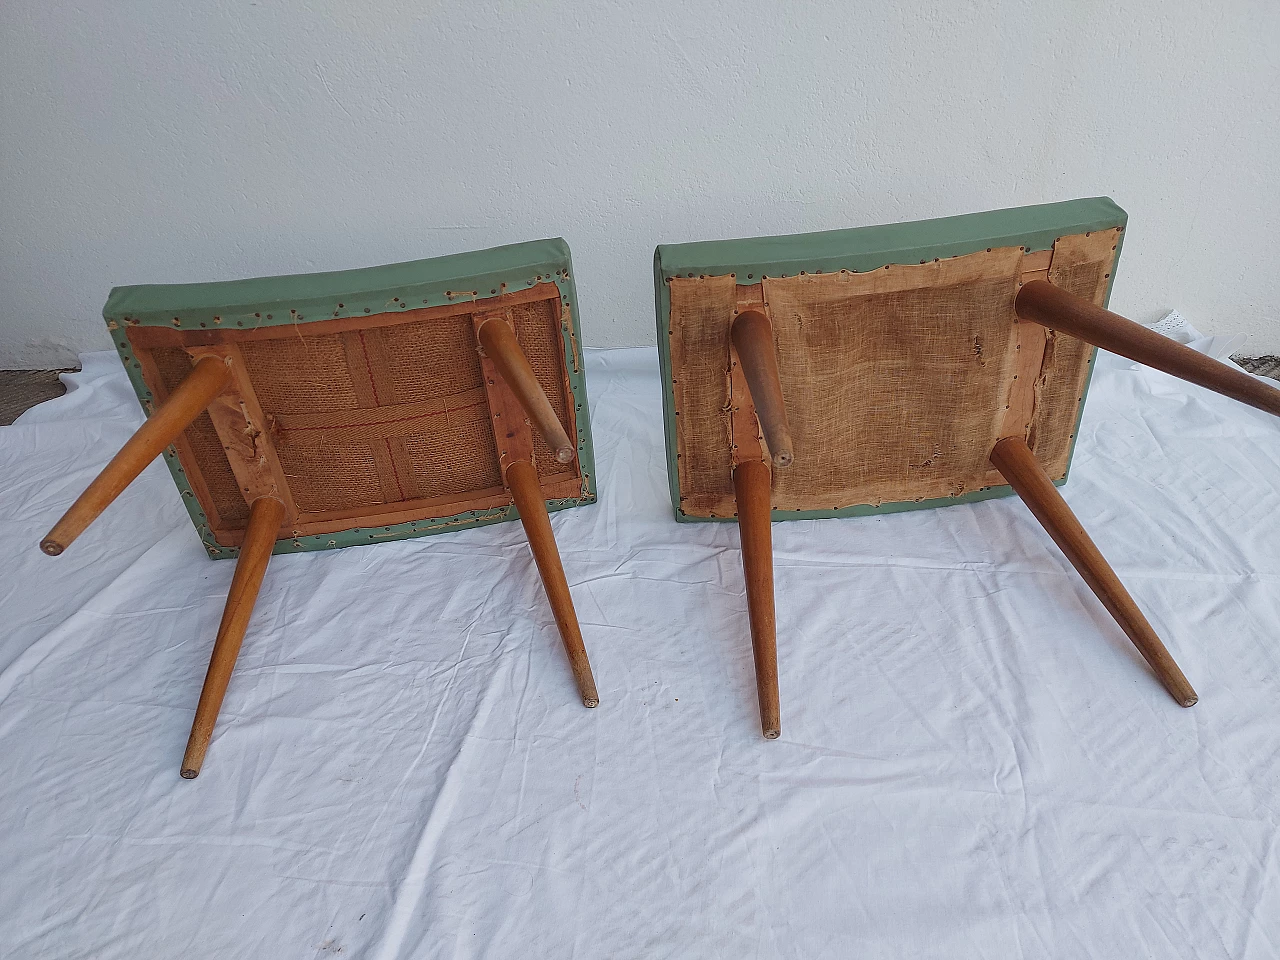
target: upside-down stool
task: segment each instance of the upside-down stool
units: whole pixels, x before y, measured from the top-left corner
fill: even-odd
[[[119,287],[113,290],[103,311],[108,327],[148,419],[40,543],[54,557],[63,551],[157,455],[163,455],[210,558],[239,558],[180,772],[187,779],[198,776],[270,556],[403,539],[521,518],[583,701],[592,708],[599,700],[547,511],[595,502],[595,479],[569,247],[559,238],[377,268],[219,283]]]
[[[1104,348],[1280,416],[1280,390],[1106,310],[1127,216],[1108,198],[1095,198],[926,221],[804,235],[658,246],[655,258],[658,340],[664,386],[668,473],[677,521],[738,520],[763,734],[776,739],[780,723],[770,520],[876,515],[1018,494],[1130,638],[1177,704],[1192,706],[1197,694],[1055,488],[1065,482],[1096,349]]]

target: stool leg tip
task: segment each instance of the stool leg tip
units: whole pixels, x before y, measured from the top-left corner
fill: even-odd
[[[199,770],[194,768],[184,767],[180,774],[183,779],[191,780],[199,776]]]
[[[46,539],[41,542],[40,547],[43,553],[49,556],[59,556],[65,549],[64,545],[51,539]]]

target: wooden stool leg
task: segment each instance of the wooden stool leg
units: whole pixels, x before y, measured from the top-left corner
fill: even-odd
[[[747,310],[734,320],[731,327],[731,337],[739,358],[756,413],[775,467],[784,468],[794,462],[793,446],[782,391],[771,322],[765,314],[755,310]]]
[[[516,460],[507,467],[505,478],[516,505],[557,624],[583,704],[588,707],[597,707],[599,699],[592,673],[536,471],[528,460]]]
[[[1024,284],[1016,299],[1015,308],[1019,317],[1061,331],[1093,345],[1152,367],[1264,411],[1280,416],[1280,389],[1225,364],[1042,280]]]
[[[575,448],[535,375],[512,330],[502,318],[494,317],[482,322],[477,331],[478,338],[486,353],[538,431],[554,452],[559,463],[571,463],[575,454]]]
[[[199,361],[168,398],[146,421],[80,496],[40,543],[42,551],[51,556],[58,556],[166,447],[174,441],[226,386],[230,378],[230,370],[222,360],[208,357]]]
[[[1140,610],[1040,465],[1025,441],[1017,436],[998,441],[990,454],[991,462],[1010,484],[1144,657],[1164,687],[1181,706],[1189,707],[1197,703],[1197,695]]]
[[[199,775],[217,718],[285,512],[284,504],[272,497],[261,497],[253,502],[239,556],[182,764],[181,777],[191,780]]]
[[[748,461],[737,464],[733,473],[758,694],[763,735],[767,740],[780,737],[780,717],[770,511],[770,468],[762,462]]]

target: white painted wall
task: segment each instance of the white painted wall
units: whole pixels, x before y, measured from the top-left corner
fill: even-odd
[[[1174,306],[1207,333],[1249,332],[1247,353],[1280,352],[1280,270],[1275,269],[1280,207],[1280,3],[1189,0],[820,4],[741,2],[634,3],[239,0],[3,0],[0,23],[0,367],[73,363],[76,351],[109,347],[98,312],[112,284],[216,279],[372,265],[554,235],[568,238],[576,260],[585,340],[593,346],[653,342],[651,259],[654,243],[835,228],[1107,193],[1132,217],[1112,306],[1148,322]]]

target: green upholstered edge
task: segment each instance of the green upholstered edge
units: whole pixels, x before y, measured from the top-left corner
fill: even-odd
[[[996,247],[1023,246],[1030,252],[1051,249],[1057,237],[1127,226],[1127,213],[1108,197],[1098,197],[920,221],[785,236],[658,245],[655,251],[654,268],[657,338],[662,380],[668,479],[675,518],[680,522],[733,521],[732,517],[705,518],[687,515],[681,510],[676,454],[673,380],[671,366],[669,277],[734,274],[739,285],[752,285],[767,275],[776,277],[847,269],[864,272],[892,264],[915,264],[937,258],[949,258]],[[849,506],[838,510],[804,511],[772,510],[772,520],[835,518],[875,515],[975,502],[1013,494],[1012,487],[1002,485],[976,490],[957,497]],[[1085,397],[1096,361],[1096,349],[1090,355]],[[1079,414],[1068,460],[1069,466],[1079,432]],[[1114,269],[1107,290],[1108,302],[1115,277]],[[1055,483],[1065,484],[1067,475]]]
[[[254,328],[308,323],[345,317],[391,313],[416,307],[454,304],[529,287],[539,282],[554,282],[569,310],[573,338],[581,345],[580,321],[569,246],[563,239],[553,238],[412,262],[344,271],[208,283],[125,286],[113,289],[102,311],[114,343],[145,412],[150,414],[154,397],[141,376],[141,368],[123,331],[128,325],[157,326],[181,330]],[[273,554],[329,549],[423,536],[516,519],[519,513],[510,505],[448,517],[276,541]],[[581,497],[546,501],[552,511],[596,502],[596,481],[584,363],[579,350],[576,371],[573,345],[565,342],[565,360],[576,413],[578,452],[584,483]],[[172,447],[163,455],[208,554],[214,558],[236,557],[239,550],[218,544]]]

